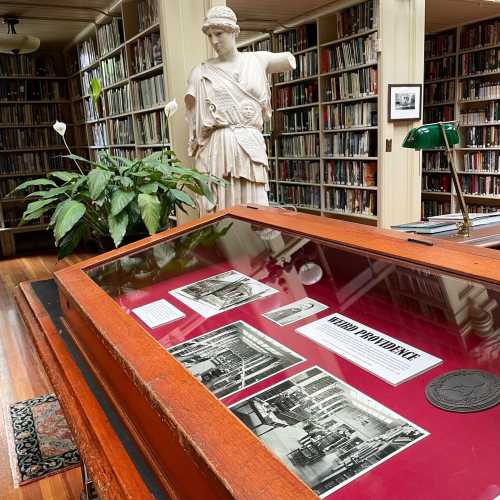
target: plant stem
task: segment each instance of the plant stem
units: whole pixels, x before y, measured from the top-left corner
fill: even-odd
[[[72,152],[69,147],[67,143],[64,135],[62,136],[64,144],[71,156]],[[81,168],[78,163],[74,158],[73,160],[75,164],[76,164],[78,169],[83,176],[84,174]]]

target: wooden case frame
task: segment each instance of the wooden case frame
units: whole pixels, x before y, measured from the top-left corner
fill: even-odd
[[[87,275],[85,270],[180,235],[198,227],[220,220],[227,216],[342,245],[351,250],[360,250],[467,278],[477,279],[496,284],[500,282],[500,263],[496,251],[417,237],[413,239],[406,234],[276,209],[249,206],[232,208],[148,238],[64,269],[55,273],[65,325],[158,478],[168,496],[172,498],[193,499],[197,498],[214,499],[234,498],[251,500],[277,498],[299,500],[318,497],[265,448],[251,432],[199,382],[192,376],[130,316]]]

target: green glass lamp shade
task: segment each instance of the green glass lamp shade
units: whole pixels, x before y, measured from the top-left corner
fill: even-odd
[[[426,149],[441,148],[446,146],[441,129],[443,127],[447,137],[448,143],[450,147],[459,143],[459,135],[457,129],[457,124],[454,122],[449,122],[445,123],[436,123],[424,125],[410,130],[403,142],[402,147],[406,148],[417,149],[415,150]]]

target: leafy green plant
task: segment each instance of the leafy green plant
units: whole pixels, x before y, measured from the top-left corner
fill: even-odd
[[[19,191],[37,189],[26,196],[31,200],[23,214],[21,225],[51,213],[50,226],[53,230],[59,258],[63,258],[74,251],[82,239],[102,241],[111,238],[116,248],[122,243],[126,235],[143,234],[146,230],[150,235],[169,227],[171,214],[177,208],[185,212],[187,207],[196,208],[195,195],[203,196],[213,203],[211,186],[225,181],[182,166],[172,150],[165,148],[141,159],[131,160],[102,153],[95,162],[72,153],[65,140],[66,124],[56,121],[53,129],[62,136],[69,153],[63,157],[74,161],[79,171],[50,171],[46,177],[27,181],[19,185],[11,194]],[[174,100],[165,107],[167,118],[175,111],[176,105]],[[81,167],[81,162],[91,169],[86,173]]]

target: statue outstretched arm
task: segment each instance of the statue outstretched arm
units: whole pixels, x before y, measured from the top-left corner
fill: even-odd
[[[283,72],[292,70],[296,68],[296,62],[295,58],[293,54],[289,52],[274,53],[265,51],[258,51],[254,53],[259,57],[266,69],[267,73]]]

